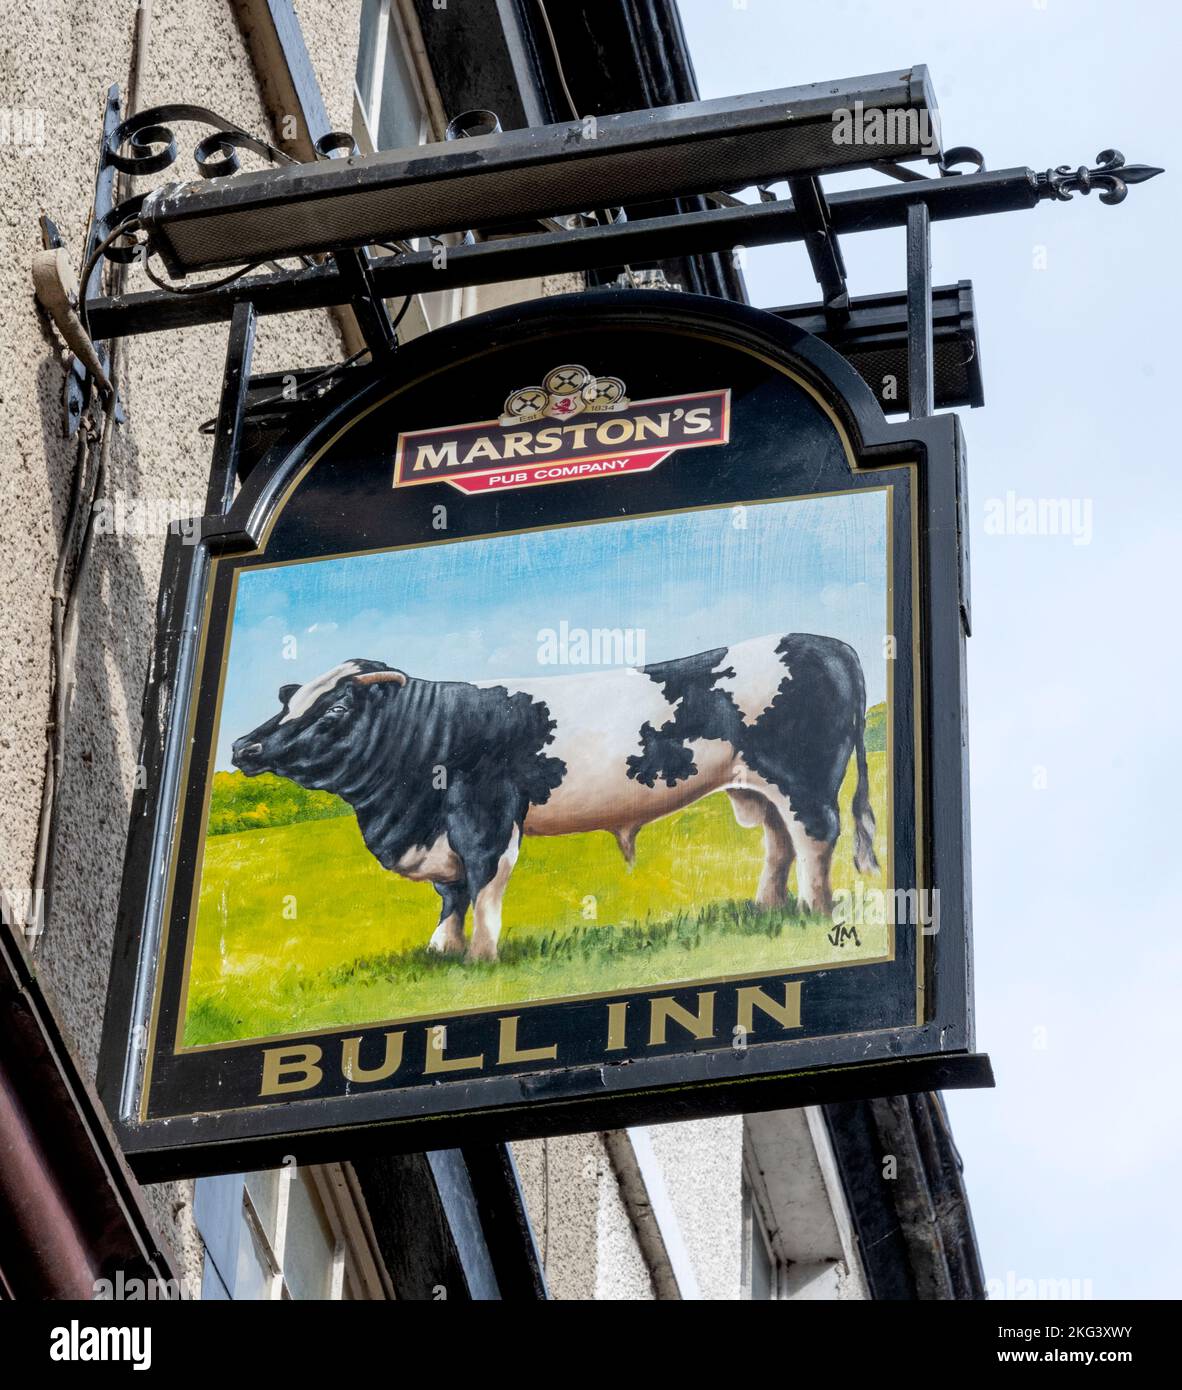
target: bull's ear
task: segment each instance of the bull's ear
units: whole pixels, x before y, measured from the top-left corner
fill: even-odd
[[[301,687],[297,684],[288,684],[281,687],[279,691],[279,701],[286,707],[293,696]]]
[[[408,677],[400,671],[394,670],[371,672],[354,677],[357,684],[365,685],[386,684],[394,684],[405,687]]]

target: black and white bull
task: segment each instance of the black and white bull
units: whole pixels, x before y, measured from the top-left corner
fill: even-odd
[[[469,959],[496,960],[503,897],[524,835],[551,836],[599,830],[612,832],[629,864],[640,828],[720,789],[727,791],[740,825],[763,827],[765,858],[754,901],[768,908],[786,903],[788,871],[796,859],[800,902],[807,912],[831,913],[830,864],[839,829],[838,792],[852,753],[857,755],[854,862],[861,873],[877,871],[864,739],[865,689],[859,657],[848,644],[821,635],[770,636],[641,668],[522,680],[469,683],[418,679],[375,660],[349,660],[302,686],[288,685],[279,691],[282,711],[233,744],[233,762],[248,775],[271,772],[342,797],[354,810],[366,845],[382,866],[411,880],[430,880],[442,899],[440,921],[428,945],[439,952],[463,952],[466,913],[474,908]]]

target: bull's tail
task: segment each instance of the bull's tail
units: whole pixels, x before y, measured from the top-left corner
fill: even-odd
[[[863,874],[878,873],[879,866],[874,849],[874,837],[876,830],[876,822],[869,796],[868,770],[865,743],[865,712],[860,708],[856,717],[855,746],[857,765],[857,781],[851,805],[851,812],[855,822],[854,862],[858,871]]]

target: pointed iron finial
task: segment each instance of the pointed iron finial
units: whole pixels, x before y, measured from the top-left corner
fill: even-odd
[[[1064,164],[1037,176],[1041,197],[1070,201],[1074,193],[1089,194],[1093,188],[1101,189],[1099,201],[1111,205],[1119,203],[1127,196],[1127,184],[1144,182],[1165,171],[1161,168],[1143,165],[1125,166],[1123,153],[1115,149],[1108,149],[1100,152],[1096,159],[1097,167],[1090,170],[1083,165],[1074,170]]]

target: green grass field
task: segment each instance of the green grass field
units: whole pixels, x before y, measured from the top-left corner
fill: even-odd
[[[354,818],[319,807],[320,818],[209,835],[206,842],[184,1033],[189,1046],[581,995],[665,986],[671,982],[780,971],[885,954],[887,928],[860,927],[861,944],[835,947],[827,939],[831,921],[754,908],[750,901],[762,863],[762,830],[739,828],[721,791],[639,832],[635,867],[627,868],[613,838],[605,833],[526,840],[505,897],[501,958],[495,964],[468,964],[424,949],[438,917],[438,896],[428,883],[415,884],[383,870],[366,849]],[[852,763],[840,796],[843,830],[834,860],[833,887],[850,888],[855,881],[849,804],[855,782]],[[885,752],[868,753],[879,862],[886,865],[888,834]],[[227,798],[243,796],[238,783],[222,783],[222,824],[249,823],[230,815]],[[886,887],[881,875],[866,886]]]

